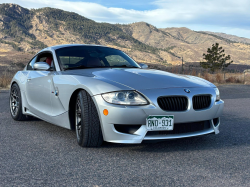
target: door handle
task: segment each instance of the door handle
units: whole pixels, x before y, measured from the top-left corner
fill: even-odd
[[[27,78],[27,81],[30,81],[31,79],[32,78]]]

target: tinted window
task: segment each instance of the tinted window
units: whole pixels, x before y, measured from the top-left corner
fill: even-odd
[[[126,65],[130,65],[130,63],[125,59],[121,56],[117,55],[109,55],[104,58],[109,62],[110,66],[121,65],[119,66]]]
[[[61,64],[64,69],[84,68],[111,67],[134,67],[139,68],[140,66],[127,55],[121,51],[119,50],[106,47],[94,46],[75,46],[73,47],[67,47],[56,50],[56,53],[58,60]]]
[[[35,64],[37,56],[35,56],[29,63],[27,66],[27,70],[33,70],[34,62]]]

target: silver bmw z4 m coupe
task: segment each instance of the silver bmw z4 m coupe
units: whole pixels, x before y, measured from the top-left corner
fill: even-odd
[[[10,113],[14,120],[25,120],[32,116],[68,129],[75,130],[78,144],[84,147],[93,147],[100,146],[103,141],[118,143],[126,143],[133,144],[140,143],[144,140],[155,140],[174,139],[219,133],[220,118],[225,103],[220,99],[219,89],[213,84],[198,77],[183,75],[178,75],[162,71],[147,68],[146,64],[138,64],[126,54],[119,50],[103,46],[93,45],[70,44],[49,47],[42,50],[35,55],[23,70],[16,73],[11,83],[10,98]]]

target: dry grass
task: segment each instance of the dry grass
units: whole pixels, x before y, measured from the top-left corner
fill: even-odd
[[[17,61],[18,60],[14,59],[13,60],[8,63],[10,64],[2,64],[4,65],[0,67],[0,87],[3,88],[8,88],[8,87],[10,84],[13,77],[16,72],[22,70],[24,66],[24,64],[22,63],[17,62],[13,63],[13,61]]]
[[[228,77],[225,81],[228,83],[242,83],[245,81],[237,77],[233,76],[230,77]]]
[[[0,87],[7,88],[9,86],[13,76],[12,74],[5,72],[3,72],[0,76]]]
[[[244,84],[250,85],[250,73],[246,73],[245,76],[245,83]]]
[[[225,77],[225,82],[228,83],[244,83],[244,74],[242,73],[227,73]]]
[[[235,83],[236,80],[235,77],[230,77],[226,79],[226,82],[229,83]]]
[[[193,76],[197,76],[197,73],[195,69],[193,69],[191,75]]]
[[[201,69],[192,69],[184,68],[184,72],[183,73],[184,75],[188,75],[197,76],[205,79],[213,83],[221,84],[230,83],[250,84],[250,73],[249,75],[245,77],[245,83],[244,80],[244,74],[242,73],[226,73],[219,71],[213,74],[212,74],[207,71],[203,72],[205,71]],[[156,69],[173,73],[177,74],[181,74],[182,73],[181,68],[180,66],[168,66],[156,64],[149,64],[149,68],[152,69]]]
[[[214,82],[214,81],[213,77],[210,73],[206,72],[205,71],[204,76],[203,78],[210,82]]]
[[[201,77],[213,83],[217,83],[221,84],[226,83],[239,83],[243,84],[244,82],[244,74],[240,73],[228,73],[224,74],[220,72],[213,74],[212,74],[205,72],[203,77]]]
[[[215,79],[217,83],[221,83],[220,84],[225,82],[223,76],[223,74],[222,73],[218,73],[215,75]]]
[[[179,71],[178,67],[173,67],[171,70],[172,73],[178,74],[179,72]]]

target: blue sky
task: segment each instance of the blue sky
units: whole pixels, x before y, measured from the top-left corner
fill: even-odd
[[[81,15],[99,22],[120,23],[124,23],[124,24],[142,21],[149,23],[159,28],[176,27],[186,27],[198,31],[207,31],[220,32],[250,38],[250,0],[124,0],[126,1],[118,0],[94,0],[90,1],[84,0],[10,0],[1,0],[2,3],[13,3],[18,4],[26,8],[36,8],[49,7],[62,9],[68,11],[75,12]]]
[[[100,0],[84,1],[78,0],[79,3],[79,1],[84,2],[90,2],[100,4],[107,7],[114,7],[127,9],[142,10],[140,11],[147,10],[151,10],[157,7],[152,3],[154,1],[150,0],[126,0],[122,1],[116,0]],[[75,1],[73,0],[69,0],[73,2]]]

